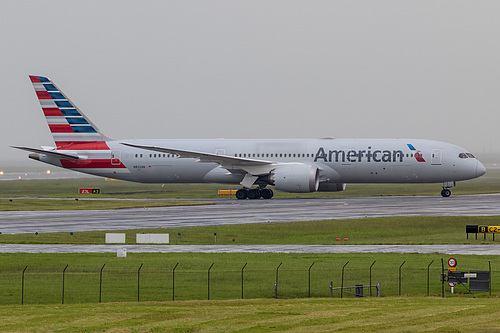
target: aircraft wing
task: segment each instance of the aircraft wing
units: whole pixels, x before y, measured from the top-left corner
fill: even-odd
[[[181,158],[193,158],[198,159],[199,162],[212,163],[216,163],[233,173],[249,174],[258,176],[268,174],[273,168],[277,164],[271,161],[250,159],[246,158],[235,157],[224,155],[220,155],[209,153],[178,149],[153,146],[139,145],[122,142],[121,144],[131,147],[148,150],[178,155]]]
[[[50,155],[55,157],[60,158],[75,160],[86,159],[86,157],[77,155],[77,154],[66,153],[62,153],[55,150],[46,150],[35,148],[26,147],[14,146],[10,146],[13,148],[24,150],[30,152],[38,153],[43,154]]]

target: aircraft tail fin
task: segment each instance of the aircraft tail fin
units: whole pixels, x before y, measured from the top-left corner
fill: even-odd
[[[58,150],[107,150],[109,149],[105,141],[109,140],[78,108],[74,103],[70,101],[62,91],[48,78],[41,76],[34,76],[30,75],[30,78],[56,145]]]

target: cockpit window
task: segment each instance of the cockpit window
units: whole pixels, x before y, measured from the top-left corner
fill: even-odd
[[[467,156],[470,158],[475,158],[475,156],[473,154],[469,153],[467,153]]]
[[[465,153],[461,153],[458,155],[460,156],[458,157],[463,159],[464,158],[468,158],[467,154]]]

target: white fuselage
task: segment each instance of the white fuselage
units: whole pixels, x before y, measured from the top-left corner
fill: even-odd
[[[216,163],[199,163],[196,158],[180,158],[176,155],[125,146],[123,142],[140,145],[165,147],[256,160],[271,161],[281,163],[297,163],[316,165],[319,169],[320,183],[432,183],[447,182],[471,179],[481,176],[485,171],[484,166],[463,149],[455,145],[437,141],[414,139],[273,139],[269,140],[239,139],[222,139],[200,140],[123,140],[106,142],[111,150],[93,151],[76,151],[87,156],[89,163],[81,162],[70,169],[101,176],[146,183],[216,183],[239,184],[245,175],[227,171]],[[99,168],[92,165],[90,161],[112,158],[111,153],[115,160],[114,167]],[[58,158],[47,156],[39,160],[64,167]],[[420,154],[420,160],[415,155]]]

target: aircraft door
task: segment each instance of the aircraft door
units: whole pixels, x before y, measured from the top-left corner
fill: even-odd
[[[442,155],[442,149],[432,149],[431,156],[431,165],[441,165]]]
[[[111,153],[111,164],[114,165],[120,165],[121,163],[121,150],[112,150]]]

